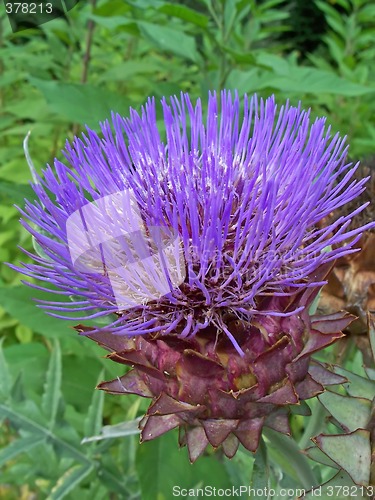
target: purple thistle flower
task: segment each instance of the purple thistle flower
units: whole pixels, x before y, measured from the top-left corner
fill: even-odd
[[[193,462],[209,443],[233,457],[239,441],[250,450],[255,451],[263,425],[288,433],[287,411],[282,408],[323,391],[323,384],[338,383],[338,377],[330,375],[322,364],[310,363],[311,354],[343,336],[340,331],[352,320],[342,313],[309,318],[308,309],[317,294],[334,259],[353,252],[361,233],[373,224],[349,230],[350,219],[365,208],[365,204],[321,229],[318,223],[336,209],[360,196],[367,179],[352,180],[356,169],[346,162],[347,147],[337,134],[332,138],[323,118],[311,122],[309,113],[287,103],[278,110],[273,97],[265,101],[245,96],[242,109],[238,96],[223,90],[220,98],[210,93],[206,120],[199,99],[194,106],[187,94],[162,101],[165,139],[158,129],[155,102],[150,98],[139,114],[131,109],[129,119],[115,114],[101,125],[101,138],[90,129],[64,148],[65,163],[56,160],[53,168],[47,167],[34,185],[37,200],[25,204],[23,224],[43,250],[43,256],[28,253],[36,262],[17,269],[26,275],[55,286],[60,295],[80,297],[73,301],[48,301],[40,305],[59,318],[69,318],[69,312],[80,313],[81,321],[107,316],[107,326],[91,328],[80,325],[76,328],[111,351],[110,358],[134,368],[121,378],[102,383],[99,387],[115,394],[134,393],[154,399],[141,425],[143,440],[151,439],[178,425],[181,445],[187,444]]]
[[[235,340],[227,329],[223,317],[229,313],[246,320],[260,314],[279,315],[276,311],[259,311],[256,304],[268,296],[289,296],[304,288],[322,285],[310,277],[320,266],[350,252],[364,228],[346,231],[352,217],[363,209],[365,205],[326,228],[318,229],[316,224],[335,209],[352,200],[363,191],[365,181],[350,182],[356,169],[345,163],[347,148],[337,134],[332,140],[323,118],[310,123],[309,112],[285,104],[278,112],[273,97],[265,101],[245,96],[242,116],[239,98],[224,91],[221,95],[221,108],[216,95],[210,95],[205,123],[199,99],[194,107],[187,95],[162,101],[166,138],[162,139],[157,126],[155,102],[150,98],[140,114],[131,109],[129,119],[113,113],[111,122],[101,124],[102,138],[89,129],[65,148],[66,165],[56,159],[54,169],[48,166],[34,188],[38,201],[26,202],[23,224],[43,249],[46,257],[32,255],[36,264],[24,264],[21,272],[56,286],[63,294],[81,296],[81,300],[65,303],[48,301],[43,307],[55,311],[57,317],[66,318],[65,312],[82,311],[82,320],[115,313],[121,314],[106,330],[125,335],[178,331],[182,337],[191,337],[211,323],[224,330],[236,346]],[[186,281],[179,287],[170,286],[170,290],[157,301],[141,304],[134,310],[119,311],[104,264],[95,272],[88,272],[73,265],[68,243],[67,221],[72,214],[90,202],[126,189],[132,192],[146,227],[163,227],[178,234],[186,267]],[[122,226],[119,213],[103,214],[100,228]],[[326,250],[345,240],[347,246]],[[335,180],[344,173],[343,181],[335,185]],[[145,287],[141,276],[136,286]]]

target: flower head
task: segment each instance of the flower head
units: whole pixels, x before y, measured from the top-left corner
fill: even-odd
[[[347,151],[345,141],[325,128],[325,118],[311,122],[309,113],[287,103],[278,109],[273,98],[265,100],[244,97],[242,108],[238,96],[224,90],[220,97],[209,95],[206,119],[199,99],[194,106],[187,94],[162,101],[163,131],[159,131],[154,100],[150,99],[139,114],[131,109],[129,119],[113,113],[111,122],[101,124],[101,137],[90,129],[65,147],[65,163],[56,160],[53,168],[46,168],[34,188],[38,200],[26,204],[23,223],[43,249],[44,257],[33,255],[35,263],[23,265],[22,272],[56,286],[60,293],[81,297],[75,301],[42,303],[59,317],[66,317],[70,311],[81,311],[81,319],[109,317],[105,328],[77,328],[112,351],[111,358],[134,368],[121,379],[106,383],[101,387],[116,393],[134,392],[154,399],[142,427],[145,440],[179,425],[184,431],[180,443],[187,444],[193,461],[208,443],[222,445],[228,456],[232,456],[239,441],[254,451],[264,423],[284,431],[287,427],[281,407],[322,391],[323,367],[315,365],[308,374],[310,354],[341,336],[339,331],[349,320],[338,313],[325,319],[309,318],[307,309],[323,283],[331,262],[356,250],[352,248],[366,226],[349,230],[350,219],[364,208],[365,204],[321,229],[318,222],[362,193],[366,179],[352,180],[356,168],[345,162]]]

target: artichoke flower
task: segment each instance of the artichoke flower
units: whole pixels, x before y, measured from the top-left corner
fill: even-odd
[[[110,351],[108,358],[131,368],[122,377],[99,384],[99,388],[113,394],[136,394],[151,399],[151,405],[140,424],[142,441],[153,439],[178,426],[180,446],[188,446],[190,460],[195,461],[210,443],[232,458],[240,443],[251,452],[257,449],[263,425],[288,434],[288,408],[323,392],[325,386],[344,380],[310,358],[312,354],[337,340],[353,317],[339,311],[325,316],[309,316],[309,310],[335,260],[355,252],[355,244],[372,223],[349,230],[351,218],[366,208],[366,203],[322,228],[318,224],[333,211],[354,200],[363,192],[366,179],[354,180],[355,167],[346,162],[347,148],[343,139],[326,129],[324,118],[311,120],[308,112],[287,103],[278,109],[273,96],[264,101],[223,91],[220,97],[210,93],[205,114],[199,99],[194,105],[187,94],[162,100],[163,121],[158,117],[154,100],[150,98],[139,114],[131,108],[129,119],[113,113],[112,120],[101,124],[101,136],[90,129],[64,148],[65,163],[55,159],[54,168],[47,167],[34,185],[36,200],[25,205],[22,224],[33,236],[39,250],[32,263],[23,263],[20,272],[46,282],[48,292],[53,284],[57,293],[72,300],[44,302],[40,305],[59,318],[69,318],[72,311],[83,322],[75,329]]]

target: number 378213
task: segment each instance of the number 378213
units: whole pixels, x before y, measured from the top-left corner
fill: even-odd
[[[8,14],[44,14],[42,13],[48,14],[52,13],[53,9],[52,3],[27,3],[9,2],[5,4],[6,12]]]

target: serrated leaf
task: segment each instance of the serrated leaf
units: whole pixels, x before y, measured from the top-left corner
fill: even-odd
[[[39,436],[45,438],[51,442],[81,463],[90,463],[87,457],[81,453],[81,451],[74,446],[60,438],[44,426],[25,415],[3,404],[0,404],[0,418],[6,418],[16,427],[32,432],[35,436]]]
[[[350,371],[343,368],[335,365],[333,368],[334,372],[342,375],[348,379],[348,383],[343,383],[344,388],[345,388],[350,396],[358,397],[367,399],[372,400],[375,395],[375,382],[355,374]]]
[[[44,388],[44,392],[42,398],[42,410],[48,421],[48,426],[51,430],[55,425],[57,413],[61,396],[61,380],[62,376],[61,353],[60,345],[57,339],[54,339],[53,348],[51,352],[49,364],[46,376],[46,380]]]
[[[6,405],[0,404],[0,415],[1,417],[9,419],[12,424],[17,428],[21,428],[25,430],[30,431],[37,435],[45,437],[47,433],[46,429],[36,422],[32,418],[27,417],[20,412]]]
[[[136,419],[118,424],[106,426],[102,427],[100,434],[96,435],[91,435],[82,439],[82,444],[89,442],[115,438],[121,437],[125,437],[141,433],[138,426],[141,419],[141,417]],[[101,390],[100,393],[104,394]]]
[[[313,439],[317,446],[331,459],[349,474],[355,483],[362,485],[368,485],[370,474],[371,453],[370,438],[370,434],[368,430],[359,429],[352,433],[343,435],[320,435]]]
[[[94,390],[92,398],[84,423],[84,432],[86,436],[91,436],[95,435],[99,433],[102,425],[103,416],[104,396],[104,391]],[[104,370],[102,370],[100,374],[98,379],[98,383],[103,379],[104,375]]]
[[[340,467],[324,453],[316,446],[314,446],[307,448],[304,452],[310,459],[319,463],[336,469],[340,469]]]
[[[107,490],[118,492],[121,496],[118,498],[132,498],[133,496],[130,492],[127,486],[127,483],[129,479],[129,476],[123,476],[117,466],[114,470],[112,467],[110,472],[107,468],[101,468],[98,472],[98,476],[101,482],[106,486]]]
[[[51,491],[46,500],[60,500],[62,499],[82,482],[94,469],[94,464],[87,464],[85,465],[78,465],[71,468],[63,474]]]
[[[0,400],[3,401],[7,400],[10,395],[11,387],[11,377],[8,365],[4,356],[3,348],[3,344],[5,337],[0,339]]]
[[[313,500],[317,498],[327,499],[329,498],[333,498],[336,500],[347,500],[350,498],[348,494],[348,490],[343,488],[345,487],[352,488],[355,490],[349,489],[349,492],[355,491],[355,497],[359,500],[362,498],[359,487],[355,484],[349,475],[344,471],[340,470],[335,476],[328,481],[322,485],[315,488],[312,491],[308,492],[303,496],[298,498],[306,500]]]
[[[366,428],[370,418],[371,412],[371,402],[367,399],[349,396],[344,396],[328,391],[318,396],[318,398],[323,405],[337,422],[343,427],[345,431],[354,431],[359,428]]]
[[[40,425],[44,428],[46,428],[46,420],[40,409],[40,404],[37,404],[33,399],[25,397],[25,393],[22,393],[23,398],[18,401],[12,397],[12,401],[10,410],[14,412],[14,414],[21,417],[25,417],[29,420],[34,422],[38,425]],[[20,425],[15,422],[14,426],[18,429],[23,429],[24,427]],[[30,429],[25,428],[29,431]]]
[[[4,448],[0,449],[0,468],[8,461],[13,459],[22,453],[26,452],[30,450],[35,446],[45,440],[43,436],[38,435],[34,435],[17,439]]]

